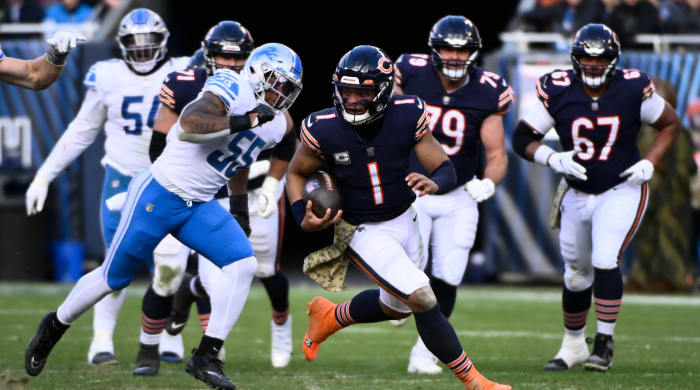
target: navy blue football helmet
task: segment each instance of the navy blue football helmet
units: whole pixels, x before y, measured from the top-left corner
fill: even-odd
[[[580,81],[589,87],[594,89],[599,88],[605,84],[615,72],[615,68],[618,62],[621,51],[620,43],[618,38],[614,31],[604,24],[588,24],[578,30],[572,42],[571,53],[571,58],[573,67],[575,74]],[[579,60],[583,57],[604,58],[609,60],[609,64],[605,65],[582,65]]]
[[[439,69],[444,76],[451,80],[458,80],[464,77],[473,70],[474,63],[482,46],[482,42],[477,27],[468,19],[462,16],[447,15],[434,24],[430,32],[428,44],[432,51],[432,57],[434,65]],[[444,60],[439,52],[439,48],[466,49],[470,51],[470,55],[466,61],[456,59]]]
[[[198,49],[191,57],[187,67],[189,69],[193,69],[202,67],[206,65],[206,60],[204,52],[202,49]]]
[[[394,83],[394,64],[382,49],[373,46],[363,45],[354,48],[345,54],[340,60],[332,77],[332,83],[334,87],[333,101],[340,117],[345,121],[353,125],[360,125],[369,123],[381,117],[388,107]],[[345,106],[346,102],[342,95],[343,88],[349,88],[373,90],[376,94],[372,100],[364,100],[360,103],[365,109],[362,114],[356,114],[348,111]]]
[[[202,49],[204,52],[207,69],[211,75],[221,66],[216,64],[214,57],[215,55],[230,56],[234,56],[246,59],[254,49],[254,44],[253,39],[248,30],[239,23],[234,21],[222,21],[210,29],[202,43]],[[227,67],[239,73],[243,69],[243,65],[239,66]]]

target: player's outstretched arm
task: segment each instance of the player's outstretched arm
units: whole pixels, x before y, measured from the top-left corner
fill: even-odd
[[[202,96],[185,107],[181,115],[180,121],[182,129],[185,133],[192,134],[210,134],[220,132],[229,128],[229,121],[226,106],[220,98],[211,92],[205,91]],[[224,135],[228,134],[227,130]]]
[[[443,194],[453,189],[456,184],[456,172],[454,166],[445,153],[438,141],[429,132],[415,144],[414,149],[416,156],[429,174],[429,178],[414,172],[410,173],[405,179],[413,191],[420,191],[419,196],[434,194]]]
[[[303,144],[299,144],[287,172],[287,179],[286,188],[292,211],[297,222],[303,230],[310,231],[322,230],[336,223],[340,218],[342,214],[342,210],[338,211],[333,219],[331,217],[331,209],[327,209],[323,218],[316,217],[311,210],[311,201],[303,202],[303,187],[307,177],[322,167],[323,161]]]
[[[49,183],[69,165],[88,147],[93,143],[106,118],[106,110],[98,92],[91,88],[87,92],[78,113],[66,130],[61,136],[49,155],[37,172],[26,193],[26,209],[29,216],[42,211],[47,194]]]
[[[66,31],[59,31],[46,41],[49,43],[49,48],[46,54],[33,60],[25,60],[8,57],[0,60],[0,81],[26,88],[34,90],[42,90],[47,88],[57,80],[61,73],[65,65],[66,58],[70,51],[76,46],[77,42],[85,40],[83,37]]]

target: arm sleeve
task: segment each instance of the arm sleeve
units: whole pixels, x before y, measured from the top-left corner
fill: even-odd
[[[534,105],[533,105],[526,110],[521,120],[527,123],[528,126],[539,133],[545,135],[554,125],[556,123],[545,107],[543,100],[537,100]]]
[[[296,147],[296,131],[293,127],[273,149],[273,156],[280,160],[287,161],[291,161]]]
[[[640,112],[640,116],[642,121],[649,124],[653,124],[658,120],[662,113],[665,107],[665,100],[656,93],[652,93],[649,97],[642,101]]]
[[[101,99],[100,95],[95,89],[88,89],[85,98],[77,115],[60,138],[45,161],[37,172],[50,181],[52,180],[71,163],[88,147],[93,143],[102,126],[106,117],[106,111]]]

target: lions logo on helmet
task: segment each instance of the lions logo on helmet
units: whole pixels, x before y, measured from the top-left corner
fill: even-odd
[[[587,86],[594,89],[602,87],[610,78],[614,74],[621,50],[619,41],[614,31],[604,24],[589,24],[578,30],[572,42],[571,53],[571,59],[575,75]],[[604,58],[609,60],[608,65],[583,65],[580,61],[581,57]]]
[[[248,79],[258,100],[266,103],[278,113],[290,107],[296,99],[302,88],[302,78],[303,70],[300,58],[293,50],[283,44],[275,43],[268,43],[253,50],[248,59],[241,74]]]
[[[333,100],[340,117],[345,121],[353,125],[360,125],[369,123],[381,117],[387,109],[394,83],[394,67],[392,62],[382,49],[372,46],[365,45],[355,47],[342,57],[337,66],[332,81],[334,88]],[[365,109],[361,114],[349,112],[345,106],[347,102],[342,93],[343,88],[351,88],[372,90],[376,93],[372,100],[361,102]]]
[[[482,46],[482,42],[477,27],[468,19],[463,16],[448,15],[440,19],[432,28],[429,37],[428,45],[432,50],[432,56],[434,65],[439,69],[444,76],[451,80],[458,80],[464,77],[473,70],[474,63]],[[466,49],[470,51],[470,55],[466,61],[455,59],[446,60],[442,58],[439,48],[462,49]]]
[[[123,18],[120,23],[116,39],[120,48],[123,60],[137,73],[148,73],[155,67],[158,62],[165,58],[167,51],[166,45],[169,36],[169,32],[164,22],[160,16],[151,10],[143,8],[139,8],[132,11]]]

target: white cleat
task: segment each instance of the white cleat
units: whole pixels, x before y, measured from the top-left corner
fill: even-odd
[[[438,360],[427,348],[419,336],[417,342],[414,346],[411,351],[408,369],[408,373],[425,374],[432,375],[442,373],[442,368],[437,364]]]
[[[99,365],[106,364],[117,364],[118,361],[114,354],[114,346],[111,337],[107,338],[105,337],[94,337],[92,340],[87,357],[89,364]]]
[[[390,320],[390,323],[396,327],[400,327],[404,325],[408,320],[408,319],[410,316],[400,319]]]
[[[161,336],[161,340],[159,346],[159,351],[161,360],[168,363],[179,363],[183,362],[184,352],[184,347],[181,333],[174,336],[163,330]]]
[[[285,323],[281,325],[276,324],[274,321],[271,321],[272,336],[271,341],[271,362],[273,367],[278,368],[286,367],[290,362],[292,351],[292,341],[291,337],[292,331],[292,319],[290,315]]]
[[[553,360],[549,361],[543,368],[544,371],[564,371],[568,370],[576,365],[584,363],[590,354],[586,343],[584,334],[582,333],[578,336],[572,336],[565,334],[560,349]]]

